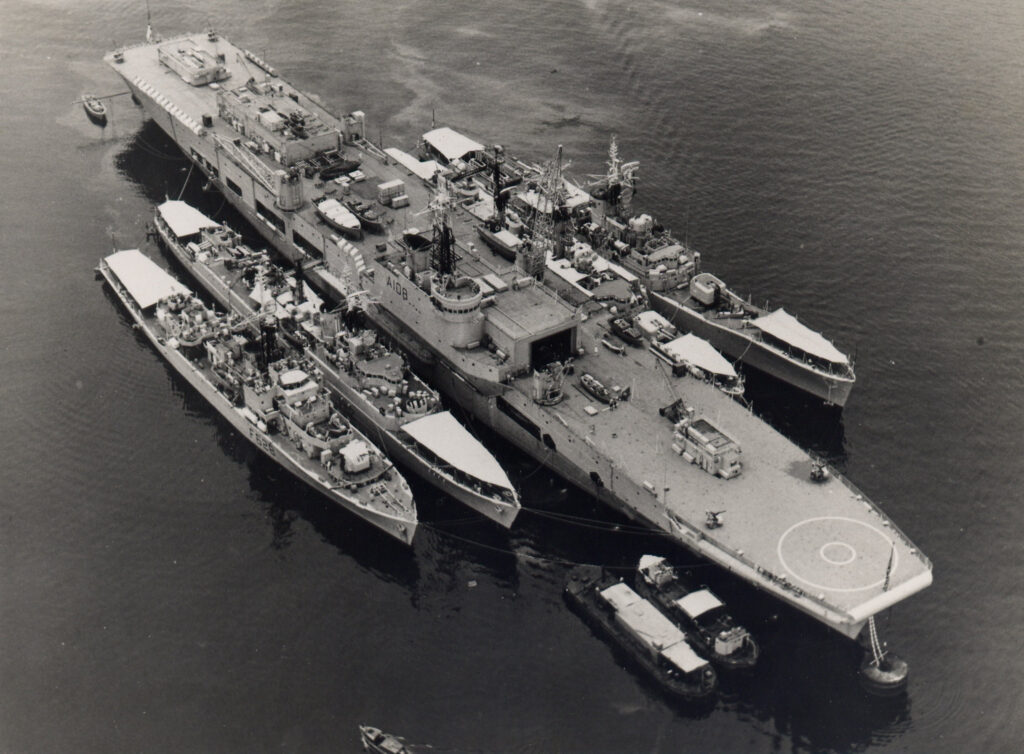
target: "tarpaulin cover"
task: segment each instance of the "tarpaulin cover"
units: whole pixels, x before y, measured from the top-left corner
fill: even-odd
[[[450,412],[442,411],[403,425],[403,430],[431,452],[453,467],[457,468],[472,477],[493,485],[507,489],[512,489],[512,485],[503,469],[490,452],[458,422]]]
[[[163,220],[167,223],[176,238],[181,239],[198,233],[203,229],[218,227],[218,224],[190,205],[182,201],[168,200],[158,206],[158,211]]]
[[[191,291],[137,249],[131,249],[117,252],[106,257],[106,262],[112,272],[124,286],[141,309],[145,309],[174,294],[191,295]]]
[[[789,314],[783,309],[779,309],[771,313],[755,319],[751,324],[768,334],[795,347],[809,354],[833,363],[848,364],[847,356],[834,347],[830,342],[821,335],[802,324],[793,316]]]

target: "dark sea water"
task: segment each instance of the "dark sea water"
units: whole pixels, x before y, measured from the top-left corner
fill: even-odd
[[[356,725],[366,722],[448,750],[528,752],[1022,751],[1024,736],[1024,494],[1024,4],[1017,0],[727,1],[375,2],[151,1],[155,28],[166,34],[215,26],[341,111],[363,109],[376,136],[408,149],[435,119],[534,160],[547,158],[561,142],[576,174],[602,172],[609,136],[617,133],[623,157],[642,161],[641,204],[703,252],[706,265],[741,291],[793,310],[857,357],[858,383],[845,411],[829,411],[764,379],[749,381],[755,409],[800,443],[827,456],[882,506],[935,563],[935,584],[880,620],[885,635],[913,669],[907,698],[880,704],[857,689],[857,648],[710,567],[697,567],[764,641],[764,661],[751,678],[727,681],[712,711],[680,709],[635,675],[562,602],[560,586],[572,561],[628,566],[647,550],[693,559],[596,506],[495,437],[483,437],[513,473],[528,507],[511,533],[495,529],[414,480],[424,526],[410,552],[328,504],[253,451],[165,366],[94,278],[93,268],[111,246],[139,246],[168,264],[144,236],[154,201],[181,192],[189,167],[174,145],[124,97],[113,99],[111,124],[99,130],[74,102],[83,90],[109,94],[125,87],[100,59],[113,45],[142,40],[145,3],[95,0],[0,1],[0,750],[14,752],[348,752],[358,748]],[[228,221],[235,217],[193,177],[184,196]]]

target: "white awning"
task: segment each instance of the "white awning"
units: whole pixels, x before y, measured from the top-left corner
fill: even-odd
[[[770,314],[757,318],[751,324],[768,334],[804,352],[833,363],[848,364],[848,358],[821,335],[802,324],[797,319],[780,308]]]
[[[175,236],[179,239],[199,233],[202,229],[218,227],[219,224],[212,220],[196,209],[183,201],[169,200],[158,206],[157,210],[162,218],[168,225]]]
[[[703,614],[709,611],[722,606],[723,603],[711,592],[707,588],[688,594],[677,600],[675,604],[687,614],[692,620]]]
[[[640,600],[640,597],[626,584],[622,582],[617,582],[601,591],[601,595],[604,600],[617,611],[621,611],[630,605]]]
[[[117,252],[106,257],[105,261],[110,269],[136,302],[141,309],[145,309],[174,294],[192,295],[191,291],[137,249],[131,249]]]
[[[687,642],[682,641],[661,651],[661,655],[685,673],[693,672],[708,664],[707,661],[702,658],[694,652]]]
[[[691,333],[664,344],[662,348],[676,360],[686,362],[705,371],[718,375],[735,378],[737,374],[731,363],[724,357],[709,343]]]
[[[435,160],[420,161],[411,155],[395,147],[390,147],[383,150],[397,162],[419,177],[425,180],[431,180],[438,169],[438,164]]]
[[[617,617],[621,624],[643,643],[659,651],[663,650],[683,641],[685,637],[681,630],[649,602],[645,600],[639,600],[617,611]]]
[[[428,132],[423,135],[423,139],[449,161],[462,158],[471,152],[481,152],[485,149],[481,144],[447,127],[441,127]]]
[[[512,485],[504,470],[489,451],[460,424],[449,411],[441,411],[406,424],[402,428],[416,441],[447,463],[474,478],[505,489],[512,489]]]
[[[498,240],[511,249],[517,249],[522,244],[522,240],[517,236],[506,229],[500,229],[495,235]]]

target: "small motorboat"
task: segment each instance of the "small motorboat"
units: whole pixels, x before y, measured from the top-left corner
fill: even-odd
[[[580,378],[580,383],[583,389],[592,396],[603,403],[610,403],[612,399],[612,394],[603,384],[592,375],[588,373],[583,373]]]
[[[362,238],[361,224],[357,217],[346,207],[336,199],[330,198],[315,204],[317,213],[326,223],[346,236],[353,239],[358,239]]]
[[[89,119],[98,125],[104,126],[107,122],[107,107],[102,101],[94,95],[89,94],[85,94],[82,99],[83,107]]]
[[[384,732],[377,728],[365,725],[359,725],[361,743],[366,751],[376,754],[411,754],[411,750],[401,738]]]
[[[640,346],[643,342],[643,336],[641,330],[626,317],[613,317],[610,322],[610,328],[612,332],[631,345]]]

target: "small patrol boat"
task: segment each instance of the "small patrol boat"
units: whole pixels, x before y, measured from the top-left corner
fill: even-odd
[[[684,633],[655,607],[626,584],[595,566],[578,566],[572,569],[564,594],[569,605],[626,653],[640,669],[668,693],[685,700],[699,700],[711,697],[717,689],[717,675],[709,663],[695,652]]]
[[[643,554],[639,562],[636,580],[637,591],[652,601],[683,630],[700,651],[721,668],[731,670],[754,667],[759,655],[758,645],[746,629],[736,624],[723,603],[708,588],[690,585],[664,557]]]

